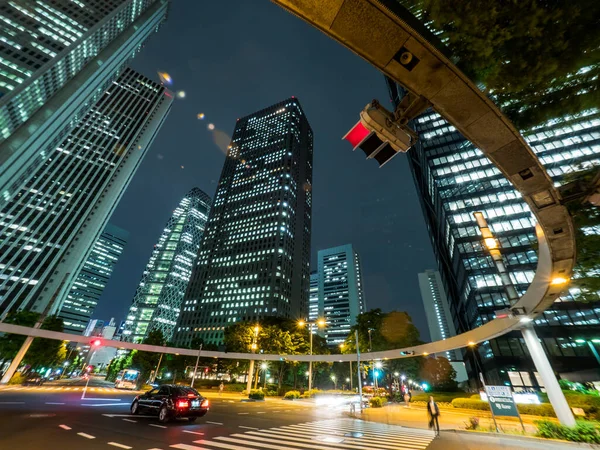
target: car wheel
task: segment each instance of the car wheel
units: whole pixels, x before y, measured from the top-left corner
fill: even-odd
[[[131,413],[131,414],[135,415],[139,414],[139,405],[138,401],[134,401],[132,404],[130,409]]]
[[[195,422],[197,419],[197,417],[192,417],[188,418],[189,422]]]
[[[169,421],[169,417],[168,412],[166,405],[163,405],[160,410],[159,413],[159,421],[162,423],[166,423]]]

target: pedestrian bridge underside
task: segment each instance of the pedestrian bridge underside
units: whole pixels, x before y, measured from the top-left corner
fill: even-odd
[[[443,340],[407,348],[363,354],[365,359],[390,359],[439,353],[495,338],[521,326],[523,318],[533,319],[551,305],[560,295],[571,275],[575,260],[575,236],[573,224],[568,212],[546,171],[518,131],[493,103],[443,54],[407,23],[415,22],[392,0],[271,0],[275,3],[304,20],[357,54],[416,96],[428,101],[433,109],[441,115],[484,153],[516,188],[530,207],[538,222],[536,230],[539,244],[538,267],[533,281],[527,291],[511,308],[519,315],[495,319],[471,331]],[[356,355],[287,355],[236,353],[202,351],[203,356],[222,358],[303,361],[347,361],[356,359]],[[90,338],[1,323],[0,332],[11,333],[88,343]],[[198,350],[153,346],[106,340],[101,345],[121,348],[197,356]]]

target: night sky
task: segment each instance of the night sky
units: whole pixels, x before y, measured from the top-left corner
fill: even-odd
[[[317,250],[352,242],[361,256],[368,309],[404,310],[410,313],[424,340],[429,339],[417,278],[417,273],[436,266],[406,157],[400,154],[380,170],[375,161],[366,161],[362,152],[352,152],[350,145],[340,139],[358,120],[359,111],[375,97],[385,105],[390,103],[383,75],[360,58],[299,19],[266,0],[209,2],[193,0],[173,0],[168,20],[132,63],[133,68],[158,81],[157,71],[167,71],[173,79],[172,89],[185,91],[186,97],[175,101],[166,121],[109,222],[130,231],[130,239],[94,314],[97,319],[124,319],[151,251],[172,212],[187,191],[197,186],[213,198],[224,160],[224,153],[215,142],[215,137],[230,136],[237,118],[249,114],[293,95],[299,99],[314,132],[312,255],[311,269],[316,267]],[[207,130],[207,123],[214,123],[217,132]],[[203,122],[197,119],[198,112],[207,114]]]

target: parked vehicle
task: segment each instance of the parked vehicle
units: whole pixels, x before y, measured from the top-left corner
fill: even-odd
[[[182,418],[186,418],[191,422],[195,421],[198,417],[204,416],[209,410],[209,400],[203,397],[194,389],[187,386],[171,385],[162,385],[158,388],[153,389],[144,394],[136,396],[133,401],[131,407],[131,413],[135,415],[139,413],[157,415],[160,422],[165,423],[172,419]]]
[[[136,389],[140,374],[141,373],[137,370],[126,369],[128,370],[121,370],[118,374],[115,381],[114,387],[124,389]]]

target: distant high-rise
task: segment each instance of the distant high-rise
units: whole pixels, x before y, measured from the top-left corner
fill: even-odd
[[[319,278],[318,271],[311,271],[310,276],[309,304],[308,317],[309,322],[316,322],[319,317]]]
[[[109,223],[94,244],[82,268],[74,282],[62,305],[58,315],[63,319],[64,331],[69,333],[82,334],[85,330],[95,309],[107,283],[122,252],[129,236],[128,232]]]
[[[433,341],[443,340],[456,335],[456,330],[451,316],[447,298],[439,272],[430,270],[418,274],[419,285],[426,316],[431,339]],[[452,350],[446,352],[443,356],[450,360],[457,373],[457,381],[463,381],[467,379],[466,371],[460,350]]]
[[[128,62],[142,46],[148,37],[156,31],[167,15],[168,0],[19,0],[0,2],[0,117],[0,206],[15,197],[31,175],[42,166],[75,126],[101,97]]]
[[[170,340],[181,309],[183,299],[199,249],[209,215],[211,201],[210,197],[198,188],[193,188],[182,200],[167,223],[152,253],[136,292],[125,323],[122,339],[133,342],[141,342],[151,330],[161,330],[165,339]]]
[[[308,312],[313,142],[312,131],[298,100],[292,97],[248,116],[238,119],[216,193],[214,205],[193,277],[185,297],[184,308],[174,337],[179,345],[188,345],[195,336],[212,343],[222,343],[225,326],[244,320],[256,320],[266,316],[305,318]]]
[[[356,317],[366,311],[366,306],[363,285],[361,264],[359,256],[351,244],[345,245],[318,251],[318,317],[326,319],[326,327],[319,331],[324,335],[328,346],[335,347],[344,342],[350,332],[350,328],[356,323]]]
[[[170,109],[173,99],[172,94],[161,85],[130,69],[125,69],[93,107],[61,143],[49,153],[48,157],[13,198],[0,207],[0,315],[19,309],[31,309],[42,313],[53,298],[50,314],[59,311],[79,272],[83,269],[86,256],[104,228],[109,218],[159,130]]]

